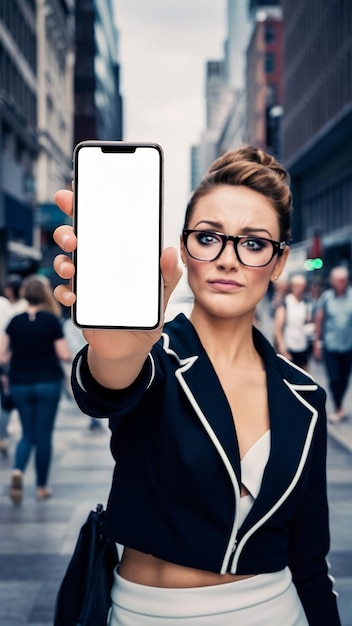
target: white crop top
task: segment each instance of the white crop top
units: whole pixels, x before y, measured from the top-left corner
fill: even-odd
[[[269,458],[270,450],[270,430],[268,430],[257,440],[244,456],[241,461],[241,468],[242,484],[249,494],[240,498],[239,526],[241,526],[245,518],[249,512],[260,490],[264,470]]]

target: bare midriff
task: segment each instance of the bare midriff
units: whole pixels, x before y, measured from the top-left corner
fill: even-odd
[[[227,583],[236,581],[251,577],[252,575],[235,575],[228,573],[224,575],[183,566],[166,561],[157,558],[130,548],[125,548],[119,568],[119,574],[124,578],[135,583],[150,586],[164,588],[185,588],[209,586]]]

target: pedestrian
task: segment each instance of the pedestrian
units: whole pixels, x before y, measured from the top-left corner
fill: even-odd
[[[48,479],[51,460],[53,428],[61,393],[63,374],[60,360],[71,360],[71,355],[63,335],[62,327],[57,317],[52,313],[45,310],[47,303],[47,288],[43,282],[34,276],[26,280],[24,296],[28,304],[27,311],[12,318],[5,331],[0,352],[1,363],[9,363],[9,378],[12,398],[19,413],[22,430],[22,434],[16,448],[14,463],[9,494],[14,503],[20,503],[23,496],[23,478],[32,450],[35,449],[36,491],[37,498],[41,500],[51,497],[52,493],[48,485]]]
[[[291,195],[286,171],[272,156],[248,146],[220,156],[190,198],[181,237],[181,256],[195,300],[189,318],[181,313],[156,331],[83,330],[88,345],[79,352],[73,364],[73,390],[79,406],[86,414],[108,417],[112,433],[111,448],[116,464],[104,521],[105,533],[124,547],[121,562],[114,575],[110,626],[158,624],[269,626],[280,624],[287,626],[339,626],[340,622],[326,558],[329,548],[328,508],[326,486],[326,394],[309,375],[277,354],[253,323],[256,305],[266,295],[269,282],[278,280],[287,260],[290,234]],[[61,225],[53,236],[64,252],[55,259],[54,266],[61,279],[71,279],[75,268],[68,254],[75,249],[77,241],[70,226]],[[180,276],[177,251],[168,247],[160,257],[165,289],[165,306]],[[71,306],[75,299],[71,282],[56,286],[55,293],[61,303]],[[67,190],[56,193],[56,201],[65,213],[72,216],[72,194]],[[136,254],[131,231],[131,254]]]
[[[314,344],[314,355],[317,360],[323,359],[328,379],[334,407],[334,412],[328,416],[331,423],[338,423],[347,418],[347,413],[343,405],[343,400],[347,391],[352,364],[352,289],[349,284],[349,272],[346,266],[335,266],[330,273],[330,287],[323,292],[318,303],[315,317],[316,331],[316,336]]]
[[[27,309],[28,304],[26,300],[23,296],[23,279],[21,275],[17,274],[9,274],[6,278],[4,288],[4,294],[8,299],[11,305],[11,310],[10,317],[23,312]]]
[[[0,295],[0,326],[1,330],[5,327],[9,316],[11,311],[11,304],[8,299],[4,294],[4,293],[3,289]]]
[[[8,457],[9,441],[9,435],[8,430],[12,412],[15,408],[12,395],[11,396],[8,374],[8,366],[4,365],[1,370],[0,391],[1,402],[0,415],[0,452],[4,457]],[[8,302],[6,319],[2,321],[1,329],[3,333],[5,328],[11,319],[17,314],[21,313],[26,310],[28,303],[22,296],[22,277],[18,274],[9,274],[6,278],[3,291],[5,297],[7,298]]]
[[[318,281],[312,281],[309,285],[308,291],[309,295],[309,300],[311,304],[312,310],[312,319],[314,324],[315,316],[319,300],[325,288],[324,283],[320,280]],[[315,331],[314,336],[315,338]]]
[[[270,316],[274,319],[277,308],[281,305],[284,299],[288,292],[289,288],[289,284],[287,279],[285,276],[281,277],[273,284],[269,285],[269,308]]]
[[[8,385],[7,370],[6,366],[0,365],[0,453],[2,457],[7,457],[9,445],[8,440],[8,426],[10,415],[10,413],[7,401],[9,397],[8,390]],[[0,296],[0,337],[1,337],[5,329],[11,314],[11,304],[3,289]]]
[[[43,310],[50,312],[56,316],[60,321],[61,325],[64,323],[62,311],[62,308],[54,296],[52,288],[49,280],[44,274],[36,275],[36,279],[41,281],[45,288],[45,302],[43,306]]]
[[[301,274],[294,274],[289,281],[289,293],[285,295],[275,312],[274,319],[274,339],[278,352],[303,369],[308,370],[308,364],[311,351],[311,342],[313,334],[312,321],[312,306],[307,296],[307,279]]]

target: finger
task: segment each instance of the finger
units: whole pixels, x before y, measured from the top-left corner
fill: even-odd
[[[73,209],[73,193],[69,190],[64,189],[57,191],[54,197],[56,203],[63,212],[68,215],[72,217]]]
[[[71,282],[67,285],[58,285],[54,290],[54,296],[62,305],[67,306],[72,306],[76,300],[76,297],[71,288]]]
[[[75,267],[73,263],[70,258],[66,255],[60,254],[55,257],[53,262],[53,266],[55,271],[61,278],[70,280],[73,276],[75,272]]]
[[[164,285],[164,306],[166,306],[171,295],[178,283],[182,275],[182,271],[178,263],[178,253],[175,248],[169,247],[164,250],[162,254],[160,264],[163,277]]]
[[[53,234],[53,238],[56,243],[63,251],[67,252],[71,252],[76,249],[77,245],[77,239],[73,231],[72,226],[66,225],[61,225],[55,229]]]

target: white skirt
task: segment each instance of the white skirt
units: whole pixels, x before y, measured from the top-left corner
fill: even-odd
[[[187,588],[159,588],[137,584],[122,578],[115,569],[114,582],[111,595],[112,603],[109,626],[183,626],[187,623],[191,626],[233,626],[237,624],[243,626],[273,626],[278,624],[288,626],[308,626],[308,622],[293,583],[290,570],[286,568],[280,572],[258,575],[238,581],[205,587]]]

